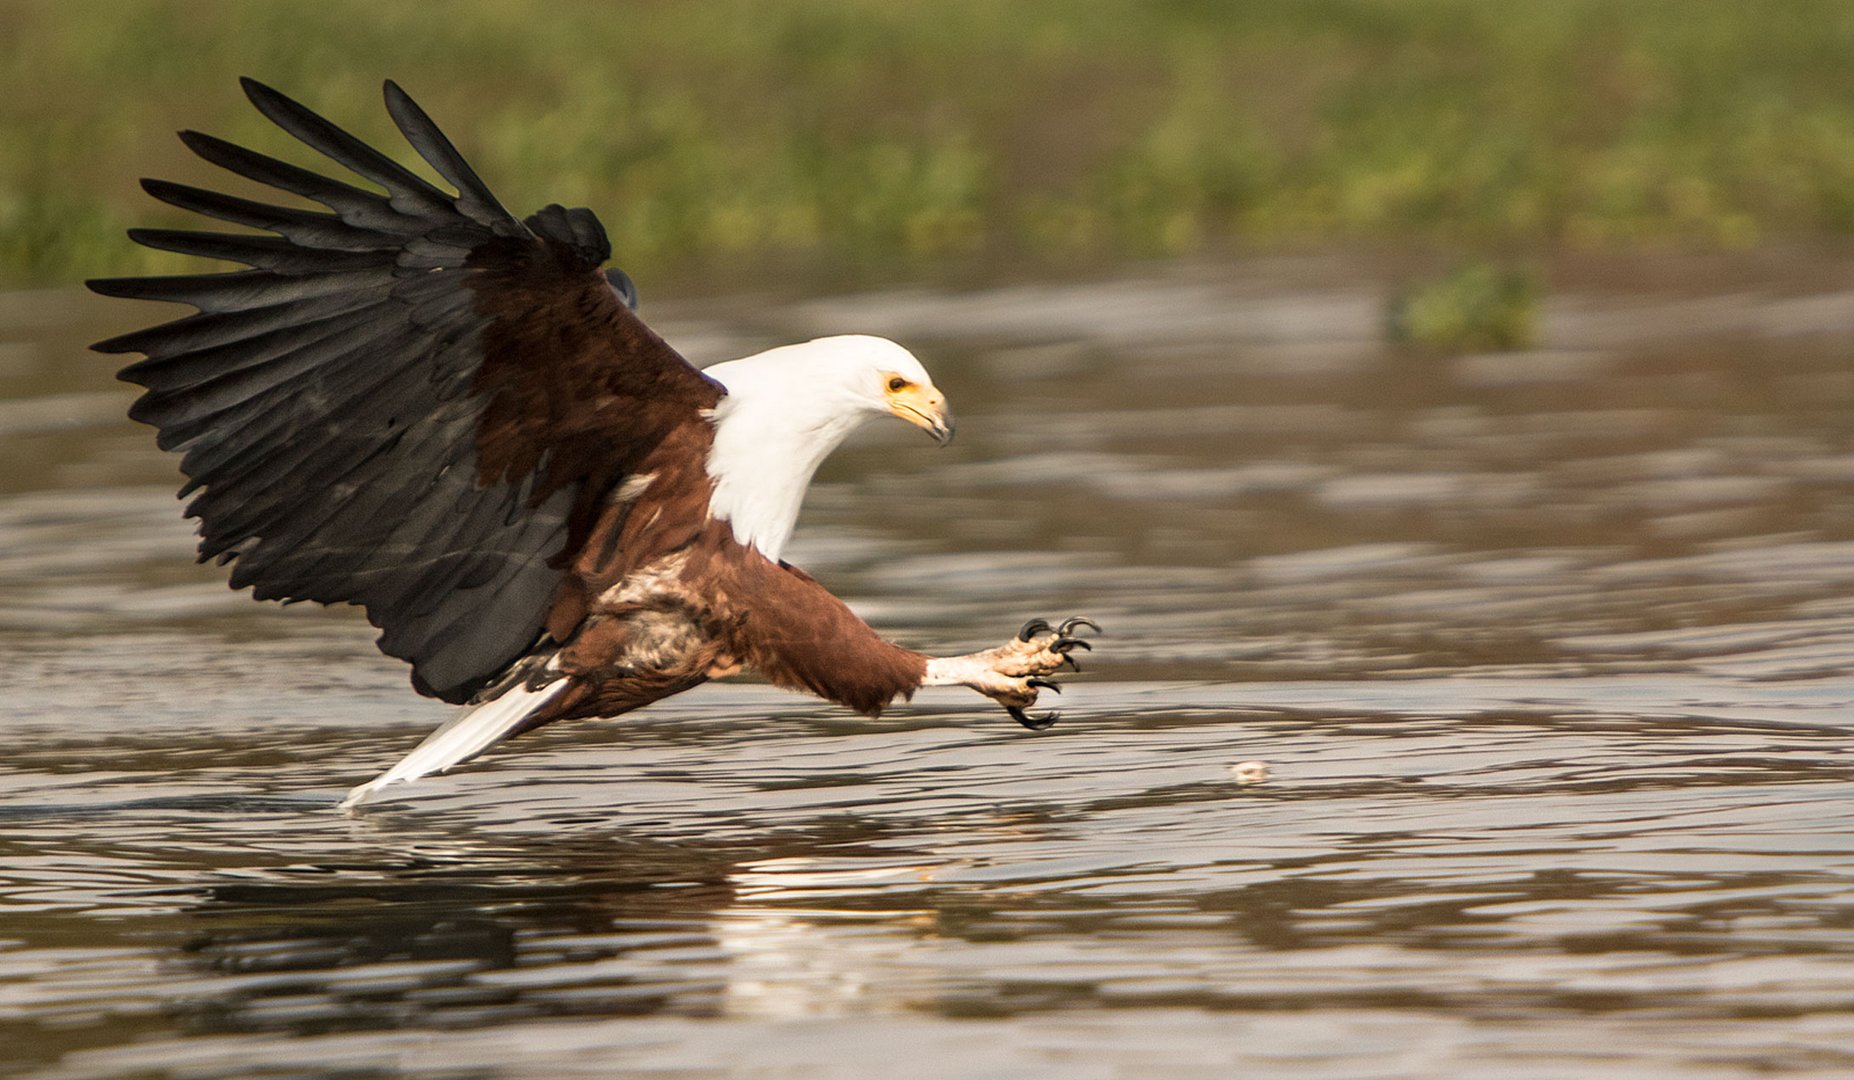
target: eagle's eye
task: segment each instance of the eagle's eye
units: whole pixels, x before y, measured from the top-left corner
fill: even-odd
[[[892,392],[898,392],[908,386],[908,381],[900,376],[894,376],[888,382],[888,389]]]

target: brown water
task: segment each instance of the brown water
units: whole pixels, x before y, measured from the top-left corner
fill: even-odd
[[[414,696],[354,613],[256,606],[192,563],[172,463],[120,415],[130,397],[80,345],[138,315],[62,293],[0,297],[0,623],[7,750],[0,762],[0,1073],[49,1078],[138,1076],[1401,1077],[1848,1076],[1854,1053],[1854,273],[1752,266],[1587,270],[1548,305],[1542,350],[1456,359],[1402,355],[1377,345],[1381,280],[1345,264],[1314,260],[1176,269],[1109,284],[646,307],[667,336],[704,362],[827,331],[887,332],[918,348],[960,411],[961,439],[946,452],[891,424],[825,466],[793,556],[903,642],[943,652],[997,641],[1029,615],[1086,613],[1108,629],[1054,730],[1033,736],[972,695],[934,690],[876,724],[750,683],[707,687],[620,722],[548,730],[359,820],[332,812],[338,793],[389,764],[447,712]],[[1238,784],[1232,764],[1266,761],[1267,783]]]

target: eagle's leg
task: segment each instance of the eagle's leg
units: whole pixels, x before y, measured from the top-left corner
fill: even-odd
[[[1072,655],[1075,650],[1091,650],[1091,644],[1076,635],[1083,626],[1098,631],[1098,625],[1085,618],[1072,618],[1054,627],[1041,618],[1028,622],[1013,640],[989,650],[953,657],[929,659],[923,686],[963,684],[997,701],[1017,722],[1032,730],[1041,730],[1054,724],[1060,715],[1054,712],[1035,717],[1024,711],[1036,702],[1039,690],[1048,689],[1060,694],[1060,687],[1044,676],[1053,675],[1065,666],[1079,672],[1081,667]]]

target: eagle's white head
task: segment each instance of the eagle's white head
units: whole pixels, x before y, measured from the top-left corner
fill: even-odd
[[[783,347],[704,369],[729,391],[714,411],[715,435],[707,469],[716,486],[710,504],[710,515],[729,522],[737,540],[778,561],[795,524],[806,488],[821,461],[864,422],[882,415],[896,416],[929,432],[942,446],[952,439],[954,427],[945,399],[918,360],[902,346],[880,337],[846,334]]]

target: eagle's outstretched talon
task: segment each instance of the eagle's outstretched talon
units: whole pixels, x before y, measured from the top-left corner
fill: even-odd
[[[1051,678],[1066,666],[1079,672],[1080,666],[1072,653],[1091,649],[1090,643],[1064,633],[1040,617],[1027,622],[1018,637],[995,648],[965,655],[931,659],[923,685],[963,685],[991,698],[1027,730],[1042,731],[1057,722],[1059,713],[1031,714],[1025,710],[1035,705],[1039,690],[1049,690],[1060,695],[1064,688]],[[1072,620],[1065,624],[1071,631],[1080,625],[1095,626],[1090,620]]]
[[[1021,708],[1014,706],[1006,706],[1006,710],[1017,722],[1028,730],[1037,731],[1045,730],[1054,725],[1060,719],[1060,713],[1055,711],[1034,717],[1028,714]]]
[[[1077,627],[1085,626],[1097,632],[1101,632],[1100,626],[1090,619],[1085,617],[1071,617],[1063,622],[1056,630],[1059,636],[1066,638],[1071,637]]]
[[[1080,621],[1092,625],[1088,620],[1071,619],[1055,630],[1060,636],[1046,647],[1048,651],[1060,657],[1061,661],[1078,674],[1082,670],[1078,662],[1072,655],[1073,650],[1079,649],[1092,652],[1092,644],[1080,638],[1067,636],[1067,631]]]

